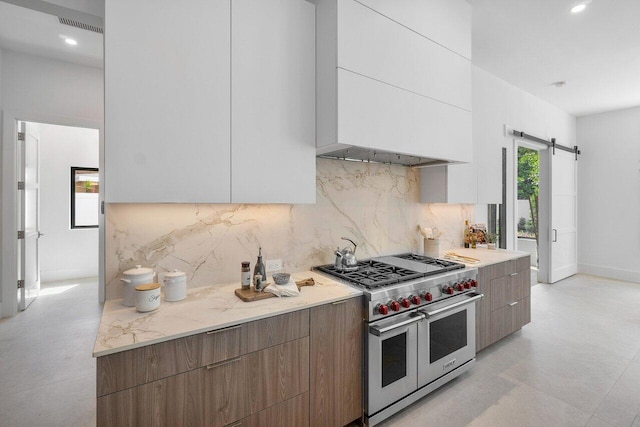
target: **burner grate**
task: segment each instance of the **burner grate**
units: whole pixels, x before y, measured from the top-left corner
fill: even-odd
[[[358,270],[349,272],[343,272],[336,269],[334,265],[329,265],[317,267],[317,269],[331,275],[365,287],[371,289],[423,277],[423,273],[414,271],[372,260],[368,260],[357,262]]]

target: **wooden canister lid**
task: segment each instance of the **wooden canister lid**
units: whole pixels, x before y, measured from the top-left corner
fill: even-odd
[[[150,283],[148,284],[144,284],[135,286],[135,290],[138,291],[144,291],[153,290],[159,288],[160,288],[161,285],[158,283]]]

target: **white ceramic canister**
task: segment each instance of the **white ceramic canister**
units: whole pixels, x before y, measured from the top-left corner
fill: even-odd
[[[128,270],[123,273],[123,278],[119,279],[123,282],[123,305],[131,307],[135,306],[135,286],[143,284],[147,284],[155,282],[154,278],[155,276],[153,269],[143,267],[140,265],[136,265],[136,267]]]
[[[138,312],[147,312],[155,310],[160,306],[161,299],[160,296],[161,294],[160,283],[148,283],[150,284],[139,285],[135,286],[135,307]]]
[[[167,272],[164,276],[165,294],[164,301],[179,301],[186,298],[187,282],[185,273],[175,269],[171,272]]]

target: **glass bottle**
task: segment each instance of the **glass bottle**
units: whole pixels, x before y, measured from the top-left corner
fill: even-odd
[[[255,264],[253,277],[254,279],[254,287],[256,291],[261,291],[263,287],[266,283],[266,270],[265,265],[262,260],[261,247],[259,249],[259,253],[256,264]]]
[[[241,271],[241,287],[244,291],[250,289],[251,281],[251,277],[250,262],[242,262],[241,265],[242,266]]]
[[[464,233],[464,246],[465,248],[469,248],[470,244],[470,238],[469,221],[467,220],[465,220]]]

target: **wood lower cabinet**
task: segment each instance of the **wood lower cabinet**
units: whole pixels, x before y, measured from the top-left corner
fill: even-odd
[[[309,309],[287,314],[113,354],[97,358],[97,426],[225,426],[236,422],[253,423],[270,417],[287,422],[272,425],[306,425],[297,421],[305,418],[308,425],[309,359]],[[265,415],[260,413],[275,406]]]
[[[311,309],[310,330],[311,365],[310,382],[310,425],[321,427],[342,427],[362,417],[362,369],[363,365],[362,346],[363,338],[362,301],[359,297],[317,307]]]
[[[476,321],[476,351],[479,351],[518,330],[531,320],[530,283],[530,257],[526,256],[517,259],[495,264],[480,268],[478,272],[478,292],[483,293],[485,298],[477,304]]]

